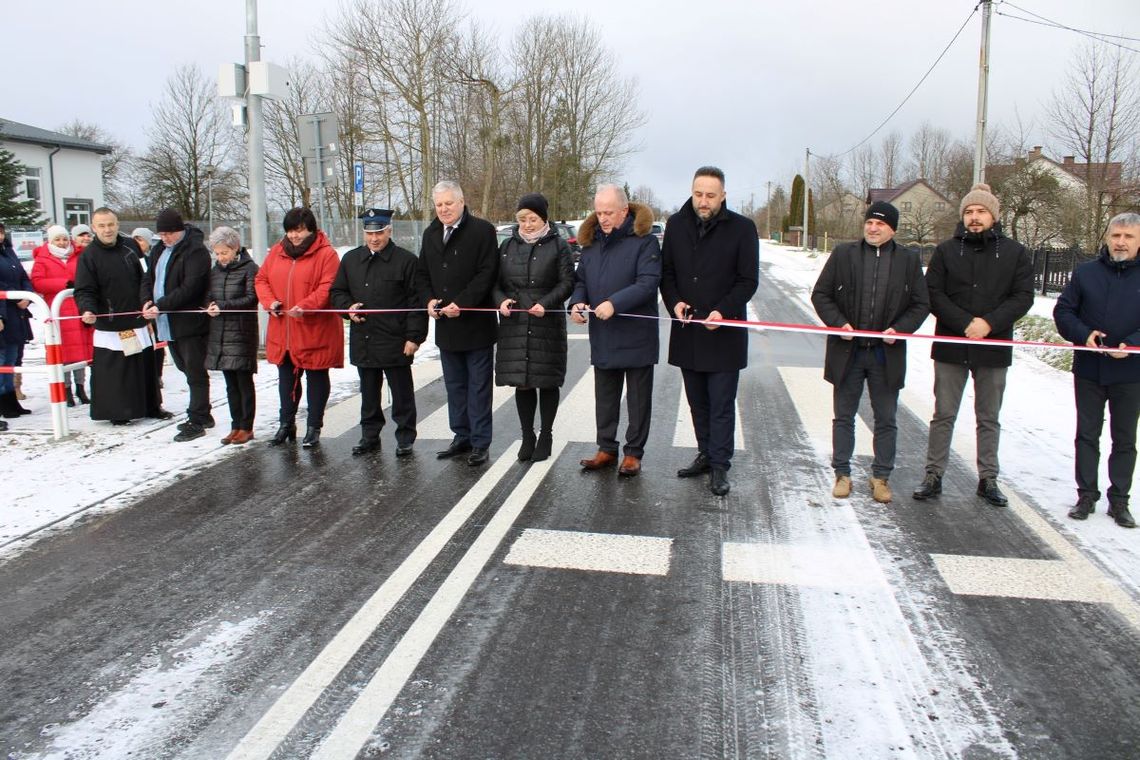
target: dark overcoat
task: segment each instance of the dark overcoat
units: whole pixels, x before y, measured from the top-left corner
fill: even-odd
[[[455,318],[442,317],[435,322],[435,343],[440,349],[457,352],[468,351],[492,346],[496,341],[497,325],[491,293],[495,281],[498,256],[497,239],[494,226],[490,222],[473,216],[465,210],[454,232],[445,245],[442,238],[445,226],[436,217],[423,232],[419,263],[421,307],[434,299],[441,299],[441,307],[454,302],[461,310],[460,316]],[[475,307],[490,311],[472,311]]]
[[[418,345],[423,343],[428,333],[428,317],[420,302],[417,277],[418,262],[415,255],[390,240],[383,249],[374,253],[365,245],[344,253],[330,292],[333,308],[345,310],[358,303],[365,309],[409,309],[405,311],[364,315],[364,322],[349,322],[350,363],[359,367],[381,368],[411,365],[414,357],[403,354],[405,343],[409,341]]]
[[[208,334],[210,330],[209,317],[200,309],[207,305],[207,296],[210,285],[211,256],[205,245],[202,231],[196,227],[186,224],[184,237],[174,246],[166,268],[164,296],[154,302],[160,311],[183,312],[168,315],[171,336],[174,340]],[[158,261],[166,249],[163,243],[158,243],[149,252],[145,281],[144,300],[153,301],[153,292]]]
[[[759,249],[757,230],[753,221],[722,206],[705,235],[699,235],[699,219],[689,199],[668,221],[663,244],[661,293],[669,315],[674,317],[676,304],[683,302],[693,307],[693,318],[702,319],[717,310],[726,319],[747,319],[747,304],[758,287]],[[683,369],[705,372],[729,372],[746,368],[748,359],[748,329],[725,327],[709,330],[700,325],[687,325],[674,321],[670,333],[668,362]]]
[[[857,319],[863,287],[863,241],[845,243],[836,247],[825,264],[812,291],[811,300],[821,320],[829,327],[840,327],[849,323],[856,328],[879,331],[891,328],[900,333],[914,333],[929,314],[929,299],[918,252],[898,245],[892,240],[880,248],[880,254],[889,257],[889,272],[885,289],[886,300],[875,325],[859,325]],[[847,372],[857,344],[857,340],[847,340],[835,335],[828,335],[825,356],[824,379],[836,386],[841,383]],[[892,389],[900,389],[905,385],[906,363],[906,340],[897,340],[892,344],[882,344],[887,382]]]
[[[1116,263],[1111,258],[1107,246],[1102,246],[1098,259],[1078,266],[1058,299],[1054,309],[1054,319],[1061,336],[1074,344],[1085,345],[1092,330],[1098,330],[1106,334],[1103,343],[1106,347],[1117,347],[1122,343],[1131,347],[1140,346],[1140,258]],[[1074,351],[1072,369],[1074,375],[1101,385],[1109,385],[1140,382],[1140,355],[1132,354],[1120,359],[1087,351]]]
[[[207,344],[206,369],[256,373],[258,361],[259,331],[255,282],[258,266],[243,247],[226,267],[216,263],[210,271],[210,285],[207,302],[214,302],[223,313],[213,317],[208,317],[210,330]],[[224,313],[230,310],[238,310],[249,313]]]
[[[1032,263],[1029,253],[1021,244],[1002,235],[999,223],[980,234],[969,233],[960,222],[954,236],[937,246],[928,266],[926,277],[932,314],[937,318],[935,331],[937,335],[964,337],[966,328],[975,317],[983,318],[991,327],[989,338],[1012,340],[1014,323],[1029,311],[1034,301]],[[952,344],[935,342],[930,351],[935,361],[979,367],[1009,367],[1012,362],[1012,347]]]
[[[119,235],[111,245],[105,244],[96,236],[84,250],[76,269],[74,295],[80,314],[88,311],[94,314],[113,314],[116,316],[98,316],[95,323],[96,330],[119,331],[144,327],[149,323],[139,313],[145,300],[145,277],[137,246],[125,236]]]
[[[590,316],[589,331],[592,365],[602,369],[628,369],[655,365],[659,357],[659,333],[657,293],[661,277],[661,256],[657,238],[650,233],[654,215],[647,206],[631,202],[625,222],[607,235],[601,234],[596,214],[591,214],[579,228],[578,240],[583,246],[575,278],[575,288],[570,300],[571,304],[585,303],[595,307],[608,300],[614,306],[615,315],[606,321]]]
[[[499,316],[495,377],[497,385],[549,388],[562,386],[565,380],[567,356],[567,337],[565,303],[574,286],[574,269],[569,245],[554,229],[534,244],[527,243],[519,236],[517,226],[512,237],[501,244],[497,279],[492,294],[496,305],[510,299],[516,302],[509,317]],[[540,303],[547,312],[543,317],[536,317],[522,311]]]

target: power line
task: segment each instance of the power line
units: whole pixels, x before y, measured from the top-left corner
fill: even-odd
[[[1123,35],[1117,35],[1083,30],[1060,23],[1047,18],[1027,9],[1022,8],[1007,0],[1002,0],[1001,5],[1009,5],[1010,7],[1034,17],[1053,26],[1063,29],[1083,34],[1106,38],[1119,39],[1134,42],[1140,42],[1140,38]]]
[[[1020,16],[998,10],[994,11],[1000,16],[1037,25],[1076,33],[1104,44],[1113,46],[1122,50],[1140,54],[1140,50],[1113,40],[1121,39],[1140,42],[1140,39],[1116,35],[1108,35],[1079,29],[1046,19],[1005,1],[1004,4],[1037,17],[1037,19]]]
[[[897,107],[870,133],[856,145],[841,153],[819,157],[830,158],[837,158],[847,155],[865,144],[881,130],[906,104],[926,80],[945,56],[961,34],[978,10],[980,4],[975,6],[955,34],[930,67]]]

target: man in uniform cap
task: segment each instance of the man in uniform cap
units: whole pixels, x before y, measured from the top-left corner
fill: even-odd
[[[392,210],[369,207],[360,217],[363,224],[365,244],[344,254],[330,293],[333,308],[346,311],[350,324],[350,362],[358,368],[361,391],[361,438],[352,451],[353,455],[363,455],[380,448],[380,433],[386,421],[382,409],[381,392],[385,374],[392,394],[392,417],[396,424],[396,457],[410,456],[416,436],[417,413],[411,369],[414,355],[427,336],[427,315],[419,302],[417,283],[417,259],[413,254],[392,242]],[[373,310],[394,310],[387,313],[366,313]]]

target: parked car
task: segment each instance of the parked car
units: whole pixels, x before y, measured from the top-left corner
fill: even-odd
[[[651,226],[651,234],[657,237],[659,244],[663,246],[663,242],[665,230],[665,222],[653,222]]]

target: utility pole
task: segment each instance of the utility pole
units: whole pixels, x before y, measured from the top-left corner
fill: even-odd
[[[805,251],[808,249],[809,204],[810,188],[809,178],[810,160],[810,150],[809,148],[805,150],[804,185],[803,212],[803,236],[802,245]]]
[[[977,116],[977,126],[973,180],[974,184],[982,182],[985,174],[986,158],[986,150],[985,145],[988,102],[989,48],[991,16],[992,12],[992,0],[981,0],[983,12],[982,19],[982,35],[980,53]]]
[[[252,62],[260,61],[260,40],[257,29],[257,0],[246,0],[245,64],[247,75],[246,109],[248,121],[247,146],[250,221],[251,225],[251,253],[255,261],[260,264],[264,259],[268,249],[267,211],[265,194],[264,127],[262,96],[248,92],[248,75]]]
[[[767,217],[766,224],[766,239],[771,239],[771,181],[767,181],[767,196],[766,213]]]

